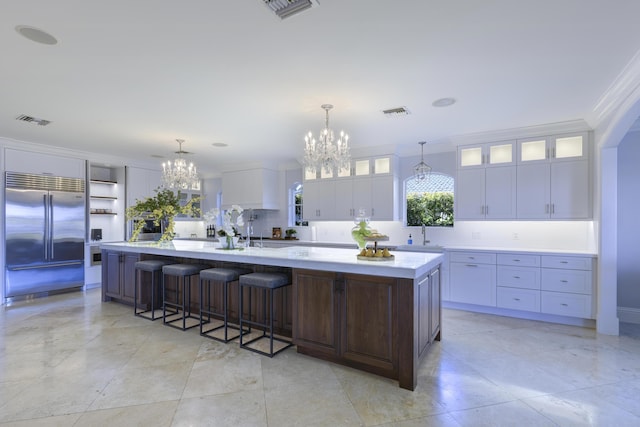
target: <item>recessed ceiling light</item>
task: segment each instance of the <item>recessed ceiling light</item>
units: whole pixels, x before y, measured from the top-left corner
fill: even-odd
[[[217,142],[210,144],[215,147],[227,147],[228,145],[228,144],[221,142]]]
[[[41,44],[52,45],[57,44],[57,39],[50,34],[44,31],[34,27],[23,25],[19,25],[14,28],[19,34],[26,38],[30,40]]]
[[[456,100],[453,98],[441,98],[436,100],[431,104],[435,107],[445,107],[450,106],[456,103]]]

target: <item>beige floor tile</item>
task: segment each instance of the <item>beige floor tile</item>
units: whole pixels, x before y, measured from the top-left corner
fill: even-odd
[[[261,365],[262,356],[241,349],[234,345],[225,344],[212,341],[201,344],[205,347],[216,347],[216,351],[203,350],[200,357],[193,365],[182,398],[189,398],[250,390],[263,390],[263,381]]]
[[[113,302],[100,302],[100,288],[0,306],[0,425],[22,426],[169,425],[261,426],[304,425],[383,425],[388,427],[494,425],[640,425],[640,410],[636,400],[640,392],[640,326],[621,325],[621,337],[599,335],[592,329],[453,310],[443,309],[443,340],[434,344],[418,369],[418,386],[414,392],[400,389],[395,381],[295,353],[293,347],[271,358],[239,349],[238,340],[225,344],[200,336],[197,328],[182,331],[132,315],[133,307]]]
[[[193,360],[186,360],[180,363],[173,363],[168,365],[136,366],[126,367],[120,370],[93,402],[89,409],[93,410],[135,405],[180,399],[193,364]]]
[[[399,388],[397,382],[374,375],[336,365],[332,367],[357,413],[366,425],[374,425],[423,417],[446,412],[445,407],[437,401],[431,389],[418,386],[414,392]]]
[[[495,405],[485,406],[462,411],[451,412],[451,416],[462,426],[487,427],[511,427],[516,426],[539,427],[553,427],[557,425],[554,422],[522,402],[516,401]]]
[[[349,398],[336,378],[328,378],[324,380],[311,381],[283,384],[272,387],[265,388],[265,396],[267,407],[267,418],[269,426],[355,426],[363,424]]]
[[[131,406],[84,412],[74,425],[74,427],[104,427],[127,426],[142,426],[167,427],[171,425],[174,416],[178,405],[178,400],[148,404]]]
[[[210,426],[215,427],[262,427],[267,426],[264,394],[262,390],[252,390],[213,396],[200,397],[181,400],[173,420],[172,427]]]

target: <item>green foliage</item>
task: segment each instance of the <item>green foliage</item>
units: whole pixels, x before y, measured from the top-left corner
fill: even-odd
[[[438,192],[434,193],[410,194],[407,197],[407,226],[418,226],[422,225],[433,226],[453,226],[454,220],[453,208],[454,198],[453,193],[445,192]]]
[[[200,216],[199,202],[201,198],[197,197],[192,198],[181,207],[179,193],[175,193],[169,189],[163,189],[157,188],[155,197],[149,197],[141,201],[137,199],[135,204],[127,208],[126,213],[127,220],[143,219],[146,217],[154,218],[154,225],[159,226],[163,221],[165,226],[163,235],[161,236],[160,241],[171,240],[174,235],[175,215],[182,214],[196,216]],[[144,221],[137,221],[131,235],[130,241],[136,241],[144,225]]]

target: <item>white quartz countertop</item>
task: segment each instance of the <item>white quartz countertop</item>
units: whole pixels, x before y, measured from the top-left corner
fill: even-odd
[[[394,259],[382,261],[357,260],[358,249],[350,249],[319,247],[297,246],[274,248],[261,248],[253,247],[231,250],[216,248],[212,242],[188,240],[175,240],[171,242],[114,242],[101,244],[101,249],[138,253],[189,258],[205,260],[212,260],[307,269],[372,275],[376,276],[406,278],[418,278],[443,261],[443,255],[438,253],[402,252],[394,252]]]

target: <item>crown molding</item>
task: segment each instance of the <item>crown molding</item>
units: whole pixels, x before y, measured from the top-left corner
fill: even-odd
[[[601,125],[608,122],[616,112],[633,92],[640,87],[640,50],[635,54],[608,88],[600,98],[593,109],[592,114],[587,119],[592,128],[596,129]]]

